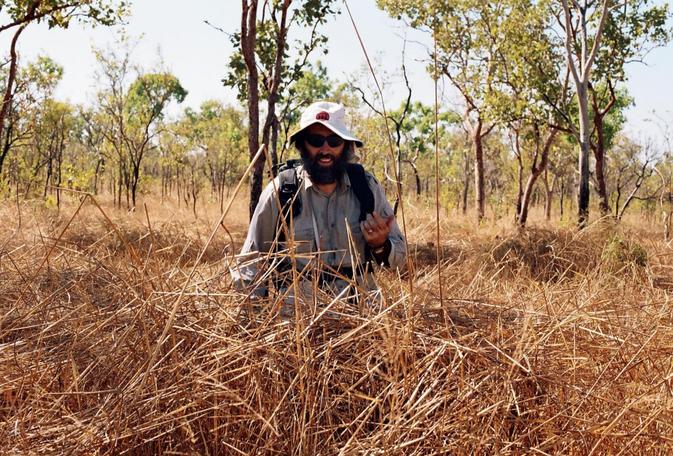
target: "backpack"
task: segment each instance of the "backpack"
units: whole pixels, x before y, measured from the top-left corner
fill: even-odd
[[[302,210],[302,202],[298,191],[302,182],[297,173],[297,167],[302,164],[302,159],[293,159],[287,161],[278,167],[278,174],[281,183],[277,193],[281,207],[280,214],[289,230],[290,224],[290,218],[299,216]],[[362,165],[349,162],[346,166],[346,172],[349,178],[352,189],[360,205],[359,222],[364,221],[369,213],[374,212],[375,202],[374,195],[367,181],[365,171]],[[365,260],[360,273],[365,274],[372,271],[371,266],[373,256],[369,247],[365,245]],[[286,241],[286,236],[279,219],[276,226],[278,245]],[[337,268],[346,276],[352,275],[352,268]],[[290,268],[290,264],[285,264],[280,270]],[[275,285],[279,287],[280,282]]]
[[[280,176],[281,183],[278,193],[282,216],[289,228],[290,216],[297,217],[301,213],[302,207],[301,199],[298,195],[298,190],[301,183],[297,171],[297,167],[303,162],[299,159],[293,159],[287,161],[278,168],[278,175]],[[374,212],[375,202],[374,195],[368,183],[363,165],[352,163],[346,163],[346,172],[349,178],[352,189],[360,205],[359,222],[364,221],[369,213]],[[285,236],[281,231],[280,236]]]

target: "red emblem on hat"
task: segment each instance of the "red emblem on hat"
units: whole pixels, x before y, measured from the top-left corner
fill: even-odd
[[[330,120],[330,116],[328,112],[324,111],[322,111],[315,115],[316,120]]]

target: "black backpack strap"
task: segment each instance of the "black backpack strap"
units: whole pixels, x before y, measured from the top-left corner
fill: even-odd
[[[281,216],[284,220],[286,225],[289,229],[291,225],[290,220],[291,217],[297,217],[300,213],[302,209],[302,203],[301,199],[298,195],[299,186],[301,181],[298,176],[297,170],[293,167],[289,167],[280,173],[280,186],[278,190],[278,196],[280,204],[279,219],[276,225],[279,231],[278,236],[279,243],[286,241],[285,231],[282,228]]]
[[[369,185],[365,171],[362,165],[354,163],[348,163],[346,169],[351,184],[351,188],[359,202],[360,206],[359,222],[364,221],[369,213],[374,213],[375,201],[374,195]],[[371,271],[371,264],[374,258],[368,245],[365,244],[365,261],[363,273]]]
[[[348,163],[346,169],[351,185],[353,191],[360,204],[360,210],[359,221],[364,221],[368,213],[373,213],[375,205],[374,195],[368,183],[365,171],[362,165],[354,163]]]

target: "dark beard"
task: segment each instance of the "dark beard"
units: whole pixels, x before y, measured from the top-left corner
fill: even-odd
[[[301,152],[301,156],[304,168],[308,173],[312,181],[317,184],[330,184],[335,182],[341,178],[345,172],[348,161],[348,155],[345,149],[338,158],[337,156],[332,165],[328,167],[323,166],[318,163],[318,160],[324,155],[319,153],[313,159],[307,151],[303,150]]]

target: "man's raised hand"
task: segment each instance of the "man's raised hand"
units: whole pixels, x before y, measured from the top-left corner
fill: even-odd
[[[384,217],[375,212],[367,215],[366,220],[362,221],[360,224],[364,239],[371,248],[376,248],[382,246],[388,238],[392,224],[396,216],[392,215]]]

